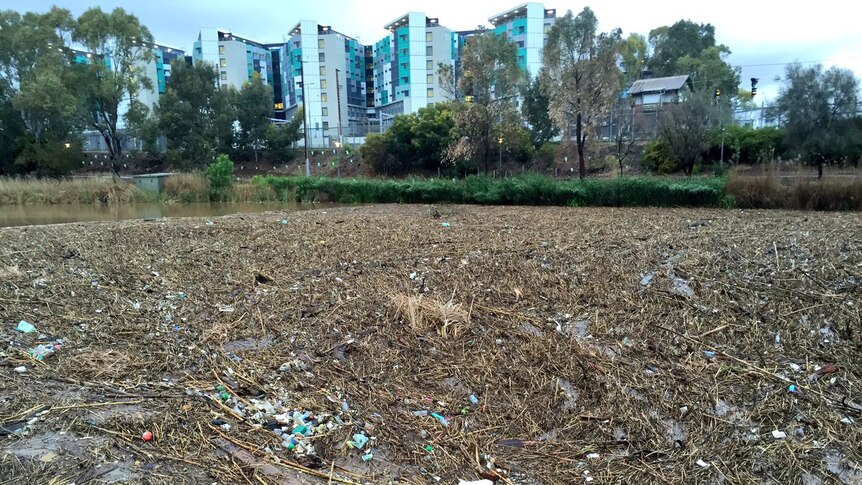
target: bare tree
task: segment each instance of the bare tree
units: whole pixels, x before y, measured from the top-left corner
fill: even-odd
[[[666,143],[672,156],[676,158],[685,174],[690,176],[695,163],[699,160],[706,147],[707,138],[715,113],[710,94],[706,92],[699,92],[678,103],[664,106],[658,117],[657,128],[658,137]]]
[[[570,11],[556,22],[548,34],[548,40],[543,54],[544,64],[540,76],[543,88],[549,97],[550,115],[562,132],[563,139],[569,142],[573,137],[577,148],[580,178],[586,177],[586,165],[584,155],[584,147],[596,124],[608,114],[617,94],[620,72],[617,62],[617,55],[621,41],[621,31],[617,29],[608,33],[597,33],[597,18],[588,7],[575,17]]]

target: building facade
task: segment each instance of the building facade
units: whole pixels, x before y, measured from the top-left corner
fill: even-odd
[[[231,86],[239,90],[244,83],[250,81],[254,72],[259,73],[264,83],[272,85],[273,81],[273,73],[272,52],[263,44],[235,35],[228,31],[210,28],[203,28],[200,32],[197,40],[194,45],[192,57],[195,62],[208,62],[215,66],[219,74],[219,82],[221,86]]]
[[[378,115],[388,116],[413,113],[429,105],[451,99],[450,94],[440,87],[438,71],[441,64],[454,65],[456,49],[456,38],[451,30],[440,25],[438,19],[427,17],[424,13],[410,12],[389,23],[384,27],[391,32],[373,46],[374,107]]]
[[[169,80],[171,76],[171,63],[175,61],[185,62],[185,52],[182,50],[162,45],[154,44],[152,48],[153,57],[151,61],[143,64],[140,67],[150,80],[152,88],[143,90],[139,93],[138,100],[142,102],[152,111],[158,103],[159,98],[165,91]]]
[[[498,35],[506,37],[516,44],[517,48],[518,64],[529,73],[531,77],[536,77],[541,69],[542,63],[541,54],[547,39],[547,33],[556,20],[556,9],[546,9],[542,3],[531,2],[526,3],[492,16],[488,20],[493,26],[493,32]]]
[[[343,137],[353,136],[353,127],[367,119],[367,92],[366,47],[355,39],[335,31],[329,26],[321,25],[313,20],[303,20],[292,29],[285,50],[286,55],[282,69],[285,73],[285,83],[282,89],[285,101],[285,116],[289,119],[300,106],[304,106],[310,146],[327,146]]]

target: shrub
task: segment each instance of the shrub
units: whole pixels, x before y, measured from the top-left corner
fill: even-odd
[[[656,139],[648,144],[645,148],[641,160],[641,164],[646,167],[652,172],[662,174],[668,174],[678,172],[680,168],[679,162],[670,154],[670,148],[666,142],[660,139]]]
[[[210,200],[225,200],[229,197],[232,187],[232,174],[234,165],[227,155],[222,154],[217,157],[215,161],[208,166],[206,172],[206,176],[210,186]]]
[[[165,182],[163,193],[167,198],[186,203],[197,202],[203,202],[210,199],[210,183],[206,177],[200,172],[193,172],[191,173],[182,173],[169,176]]]

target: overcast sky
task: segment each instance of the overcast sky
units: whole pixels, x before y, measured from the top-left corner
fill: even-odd
[[[742,68],[742,87],[748,88],[750,77],[760,77],[759,100],[774,98],[778,88],[773,78],[782,75],[785,63],[796,61],[817,61],[827,67],[835,65],[852,69],[858,77],[862,76],[862,30],[859,26],[862,12],[862,3],[828,0],[801,3],[760,0],[729,0],[710,2],[687,0],[640,1],[626,0],[602,0],[587,4],[569,0],[545,2],[545,8],[556,8],[560,17],[568,10],[579,12],[586,4],[596,12],[602,30],[621,27],[626,35],[632,31],[647,35],[651,29],[683,19],[715,25],[718,42],[726,44],[733,51],[728,62]],[[282,41],[289,29],[301,19],[311,19],[370,45],[386,35],[383,25],[409,11],[419,11],[440,19],[441,24],[455,30],[464,30],[487,24],[487,19],[493,15],[524,2],[489,0],[112,0],[0,0],[0,9],[44,11],[56,3],[78,15],[89,7],[98,6],[105,10],[120,6],[136,15],[150,29],[158,43],[190,51],[200,27],[227,28],[239,35],[265,43]]]

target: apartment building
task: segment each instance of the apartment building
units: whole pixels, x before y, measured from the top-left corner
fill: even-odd
[[[158,102],[160,95],[164,93],[171,74],[171,62],[176,61],[185,62],[185,53],[183,50],[157,44],[153,44],[151,48],[153,55],[152,60],[139,66],[150,80],[151,88],[143,90],[138,94],[138,100],[142,102],[152,111]]]
[[[440,87],[438,72],[439,64],[454,65],[456,40],[451,30],[440,25],[438,19],[428,17],[422,12],[409,12],[384,26],[391,33],[373,45],[374,105],[378,115],[388,116],[413,113],[428,105],[450,99],[450,93]]]
[[[284,93],[286,117],[290,118],[300,105],[304,106],[310,146],[326,146],[344,136],[352,136],[351,127],[367,118],[367,90],[366,47],[356,40],[314,20],[302,20],[289,32],[289,39],[285,47],[286,56],[281,69],[286,72],[285,86],[281,89]]]
[[[273,81],[273,74],[272,53],[266,45],[235,35],[229,31],[210,28],[201,29],[192,54],[193,62],[208,62],[215,66],[219,73],[219,82],[221,86],[231,86],[239,90],[245,82],[250,81],[254,72],[258,72],[264,82],[271,85]]]
[[[494,33],[506,37],[516,44],[518,49],[518,63],[523,68],[533,77],[537,76],[541,68],[542,62],[541,53],[547,39],[547,33],[556,20],[556,9],[546,9],[542,3],[529,2],[507,10],[491,17],[487,20],[492,24]]]

